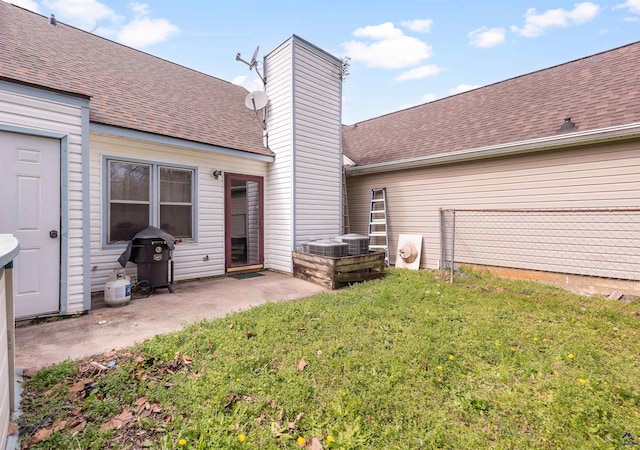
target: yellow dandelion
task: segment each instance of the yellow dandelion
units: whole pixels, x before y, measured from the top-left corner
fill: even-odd
[[[242,434],[241,433],[238,437],[238,438],[240,442],[244,442],[246,439],[246,435]]]
[[[454,360],[454,355],[449,355],[448,358],[450,360]]]
[[[178,445],[181,446],[185,446],[187,442],[186,439],[183,438],[178,441]]]
[[[574,357],[575,356],[571,353],[567,355],[569,359],[573,359]]]
[[[516,350],[516,348],[514,347],[512,347],[510,348],[511,352],[515,352]]]
[[[238,382],[240,381],[240,378],[236,378],[235,381]]]
[[[537,339],[539,338],[535,337],[532,339],[537,342],[539,340]]]
[[[304,446],[306,442],[304,438],[302,437],[298,437],[297,442],[298,445],[300,446]]]
[[[334,439],[332,435],[328,435],[327,437],[327,441],[330,442],[334,442]]]
[[[584,379],[578,379],[578,382],[583,385],[586,384],[586,380]]]
[[[547,342],[547,339],[545,338],[544,337],[543,342]]]
[[[176,334],[173,335],[174,338],[178,338],[178,335]]]
[[[443,366],[442,365],[438,365],[437,368],[439,370],[443,370]]]

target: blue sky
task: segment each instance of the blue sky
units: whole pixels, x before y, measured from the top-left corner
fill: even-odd
[[[47,0],[11,0],[11,2],[48,16],[53,12],[58,20],[208,74],[255,90],[259,86],[247,66],[235,60],[237,51],[248,60],[256,46],[260,46],[259,59],[294,33],[337,56],[351,58],[350,75],[343,86],[343,123],[349,124],[541,69],[640,40],[640,0],[589,1],[585,2],[524,0],[494,1],[398,0],[394,1],[314,0],[281,1],[275,0],[207,1]]]

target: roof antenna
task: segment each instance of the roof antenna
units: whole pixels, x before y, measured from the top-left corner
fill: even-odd
[[[264,84],[266,85],[266,80],[262,74],[260,72],[257,66],[257,57],[259,49],[259,46],[257,46],[254,52],[250,61],[248,62],[245,60],[241,58],[241,55],[239,51],[236,55],[236,61],[240,61],[249,66],[249,70],[255,69],[255,71],[263,83]]]
[[[54,14],[52,13],[50,16],[49,23],[54,26],[57,26],[57,21]]]

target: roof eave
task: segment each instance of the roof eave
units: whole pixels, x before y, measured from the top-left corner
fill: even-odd
[[[576,132],[571,133],[502,144],[493,145],[413,158],[358,166],[346,167],[346,173],[351,176],[409,169],[471,161],[482,159],[521,154],[607,142],[611,142],[636,138],[640,138],[640,121],[628,124]]]

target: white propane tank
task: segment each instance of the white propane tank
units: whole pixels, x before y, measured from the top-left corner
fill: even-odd
[[[105,284],[104,299],[107,306],[120,306],[125,305],[131,300],[131,285],[129,277],[122,273],[113,274],[111,279]]]

